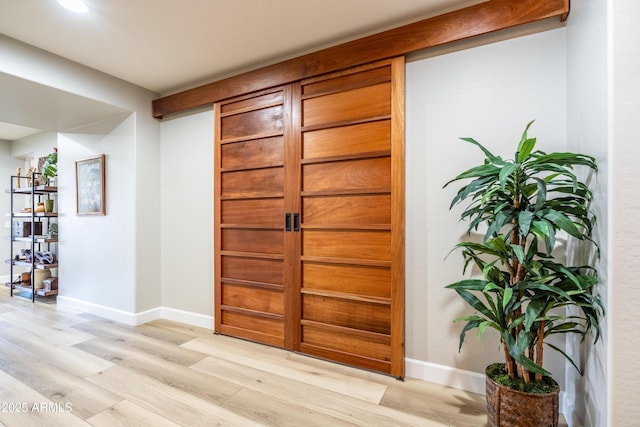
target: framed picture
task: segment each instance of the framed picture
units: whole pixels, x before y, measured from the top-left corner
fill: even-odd
[[[76,161],[76,167],[77,215],[106,215],[105,202],[105,154],[100,155]]]

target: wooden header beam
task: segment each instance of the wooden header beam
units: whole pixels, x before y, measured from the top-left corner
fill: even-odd
[[[152,106],[154,118],[161,118],[166,115],[202,106],[243,94],[374,61],[407,54],[429,48],[521,25],[556,17],[565,20],[569,12],[569,0],[489,0],[489,1],[369,36],[301,56],[154,100]]]

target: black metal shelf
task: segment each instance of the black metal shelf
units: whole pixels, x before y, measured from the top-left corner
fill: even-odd
[[[48,296],[57,295],[57,289],[44,289],[35,287],[35,270],[48,270],[58,268],[58,263],[45,264],[36,262],[36,251],[44,248],[51,251],[51,245],[58,242],[57,236],[41,235],[42,231],[36,231],[36,224],[40,224],[43,231],[45,227],[49,228],[52,223],[57,223],[58,212],[36,211],[37,203],[50,199],[52,195],[57,194],[57,187],[49,185],[30,185],[28,184],[43,182],[42,174],[33,172],[30,176],[11,176],[10,189],[5,191],[11,196],[10,211],[8,215],[11,219],[11,235],[6,238],[10,241],[10,258],[4,261],[10,265],[10,283],[5,284],[11,288],[11,296],[14,296],[14,292],[30,294],[32,302],[35,302],[36,295],[41,296]],[[29,268],[31,273],[28,282],[18,280],[14,281],[14,267]],[[29,243],[30,260],[25,259],[18,254],[13,246],[17,242]],[[14,232],[14,224],[17,221],[30,223],[30,232],[38,234],[23,236],[17,234],[26,234],[26,230],[19,233]],[[29,196],[30,208],[21,207],[19,211],[14,204],[14,196]]]

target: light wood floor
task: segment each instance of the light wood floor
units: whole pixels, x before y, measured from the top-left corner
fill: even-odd
[[[485,397],[408,378],[403,382],[384,376],[322,361],[286,351],[213,334],[209,331],[169,321],[155,321],[135,328],[79,312],[66,311],[51,303],[35,302],[18,297],[10,298],[8,289],[4,285],[0,291],[0,424],[10,427],[43,426],[215,426],[427,426],[486,426]]]

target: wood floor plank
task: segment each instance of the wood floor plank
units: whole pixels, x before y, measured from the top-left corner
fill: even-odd
[[[50,400],[35,391],[17,379],[0,370],[0,402],[7,405],[4,410],[0,410],[0,423],[7,427],[34,427],[51,426],[86,427],[90,425],[75,415],[73,407],[69,408],[64,406],[58,407]],[[54,404],[50,408],[48,404]]]
[[[391,385],[382,400],[381,405],[429,419],[455,426],[471,425],[480,427],[487,426],[486,403],[484,396],[479,395],[461,390],[451,389],[435,384],[408,378],[403,384]]]
[[[14,310],[45,320],[49,320],[57,324],[68,326],[86,321],[82,316],[82,312],[75,310],[58,308],[55,303],[41,303],[35,304],[29,299],[19,297],[9,298],[0,301],[0,305],[4,301]]]
[[[148,323],[148,324],[184,333],[189,335],[193,338],[201,336],[206,337],[213,335],[213,330],[185,324],[176,322],[170,320],[164,319],[158,319]]]
[[[173,344],[136,333],[135,330],[129,330],[119,327],[112,322],[108,321],[92,321],[73,326],[73,329],[119,344],[125,345],[151,354],[168,361],[183,365],[188,366],[202,359],[206,355]]]
[[[178,331],[148,323],[141,325],[135,327],[135,332],[151,338],[157,339],[165,342],[169,342],[176,345],[180,345],[195,338],[192,334]],[[128,328],[132,328],[134,327],[126,326]]]
[[[92,416],[117,403],[121,400],[118,396],[81,378],[77,377],[50,364],[45,355],[34,355],[22,348],[5,340],[2,344],[2,352],[3,356],[0,360],[0,370],[18,380],[50,401],[62,404],[69,404],[73,407],[74,415],[84,419]]]
[[[216,378],[209,377],[189,368],[157,357],[136,349],[97,338],[78,344],[77,349],[102,358],[122,367],[146,376],[163,384],[168,385],[215,404],[223,403],[236,393],[241,390],[241,386]]]
[[[245,388],[230,399],[223,405],[227,408],[246,417],[266,426],[289,427],[297,427],[301,426],[310,427],[340,427],[357,426],[358,424],[341,419],[330,415],[323,412],[304,407],[274,396],[261,393]]]
[[[141,427],[179,427],[181,426],[159,415],[139,406],[125,400],[110,408],[86,420],[93,426],[98,427],[130,426]]]
[[[288,353],[282,350],[265,347],[261,350],[281,353],[280,359],[273,359],[262,357],[256,357],[255,351],[257,347],[252,343],[251,350],[247,351],[238,347],[237,340],[233,339],[236,343],[230,343],[227,337],[216,336],[209,340],[197,338],[182,345],[183,347],[223,359],[275,374],[290,378],[328,390],[374,403],[379,403],[386,390],[385,386],[368,381],[339,374],[334,371],[318,368],[295,362],[283,364],[281,359],[287,357]],[[231,344],[232,348],[227,345]]]
[[[166,417],[179,425],[195,427],[199,426],[208,427],[213,425],[236,426],[248,427],[261,425],[220,406],[215,405],[178,389],[165,384],[126,368],[116,366],[87,378],[93,383],[118,394],[123,398],[155,413],[162,413]]]
[[[0,303],[0,314],[10,312],[15,310],[15,309],[8,305]]]
[[[70,373],[80,378],[93,374],[112,366],[114,364],[101,358],[94,356],[70,346],[58,343],[57,341],[46,336],[33,334],[17,325],[0,318],[0,343],[11,343],[35,355],[40,355],[47,354],[46,359],[48,363],[57,369]]]
[[[418,427],[439,426],[443,424],[385,407],[353,397],[321,388],[259,369],[254,369],[249,366],[213,357],[208,357],[202,361],[196,364],[192,368],[207,374],[224,379],[262,393],[266,396],[275,396],[280,399],[294,403],[308,409],[326,414],[336,418],[362,426],[371,426],[374,418],[377,427],[386,427],[413,426]]]
[[[0,314],[0,318],[15,324],[38,336],[45,336],[55,340],[60,344],[71,345],[92,338],[92,335],[70,328],[62,322],[57,322],[44,318],[32,315],[28,313],[15,310],[10,312]]]

